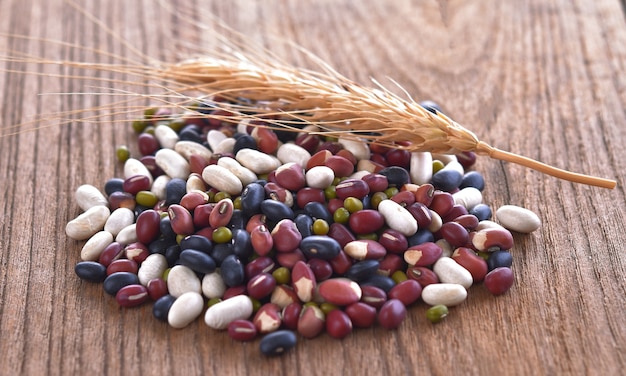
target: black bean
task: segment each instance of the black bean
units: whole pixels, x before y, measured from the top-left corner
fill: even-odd
[[[382,275],[378,274],[374,274],[359,283],[362,286],[372,286],[377,287],[383,290],[388,293],[395,285],[395,283],[392,278]]]
[[[426,100],[419,103],[422,107],[431,112],[435,114],[437,114],[437,112],[442,112],[441,107],[435,102],[430,100]]]
[[[341,247],[337,241],[327,236],[314,235],[301,239],[300,248],[307,258],[318,258],[326,260],[329,260],[337,256],[341,252]]]
[[[279,201],[270,199],[265,199],[261,204],[261,212],[266,216],[268,221],[277,222],[283,219],[294,219],[295,215],[292,209],[284,203]]]
[[[302,236],[302,238],[305,238],[312,235],[312,226],[314,221],[309,215],[305,214],[301,214],[296,217],[294,221],[298,230]]]
[[[78,276],[80,278],[85,281],[98,283],[103,282],[106,278],[106,267],[98,262],[92,261],[83,261],[76,264],[75,268],[75,272]]]
[[[165,255],[168,248],[173,245],[176,245],[175,239],[169,238],[158,238],[158,239],[152,242],[148,245],[148,249],[151,254],[155,254],[156,253],[160,254]]]
[[[243,260],[247,260],[251,257],[253,253],[253,249],[251,243],[251,238],[249,233],[244,229],[237,229],[233,231],[232,240],[233,252],[239,259]]]
[[[155,318],[161,321],[168,322],[168,317],[169,311],[176,298],[169,294],[161,297],[154,303],[152,313]]]
[[[178,204],[183,196],[187,193],[186,190],[186,181],[182,179],[176,178],[172,178],[166,185],[166,197],[165,204],[167,205],[174,204]]]
[[[496,251],[489,254],[489,256],[487,260],[488,270],[491,271],[499,267],[511,267],[513,259],[511,253],[507,251]]]
[[[229,256],[235,254],[234,249],[232,243],[222,243],[220,244],[216,244],[213,248],[211,253],[211,257],[213,258],[217,265],[221,265],[224,259]]]
[[[174,244],[166,249],[165,256],[169,267],[173,267],[178,261],[180,257],[181,250],[179,245],[178,244]]]
[[[169,217],[163,217],[160,222],[160,232],[162,237],[170,239],[175,239],[177,235],[173,230],[171,226],[171,221]]]
[[[108,180],[105,184],[104,189],[107,196],[109,196],[114,192],[123,192],[123,185],[124,179],[118,178],[113,178]]]
[[[431,182],[433,186],[437,189],[447,192],[449,192],[459,187],[463,179],[463,175],[459,171],[451,169],[442,169],[433,175]]]
[[[120,289],[126,286],[134,284],[139,284],[139,280],[137,275],[133,273],[127,272],[117,272],[110,275],[104,280],[103,284],[103,288],[105,292],[111,295],[115,296]]]
[[[237,137],[233,148],[233,154],[237,155],[237,152],[243,149],[249,149],[258,150],[257,142],[256,141],[252,136],[248,135],[242,135]]]
[[[408,244],[409,247],[417,245],[428,242],[433,242],[435,241],[434,236],[434,234],[427,229],[419,229],[415,234],[407,238]]]
[[[410,182],[409,174],[407,170],[401,167],[397,166],[390,166],[385,168],[377,173],[384,176],[387,178],[389,185],[394,185],[398,188]]]
[[[191,126],[187,126],[180,131],[179,135],[179,139],[182,141],[189,141],[201,144],[204,140],[200,132],[199,133],[196,126],[190,125]]]
[[[309,202],[304,206],[304,211],[314,219],[322,219],[328,223],[333,223],[333,218],[332,214],[328,210],[327,206],[319,202]]]
[[[345,277],[358,282],[359,281],[364,280],[376,273],[379,268],[380,264],[379,260],[363,260],[353,264],[344,275]]]
[[[206,254],[211,254],[212,248],[213,250],[213,245],[211,241],[207,238],[203,236],[199,235],[190,235],[183,238],[180,242],[180,246],[181,250],[194,249],[202,252]]]
[[[479,190],[479,191],[483,191],[485,186],[485,182],[483,176],[479,173],[475,171],[470,171],[463,176],[461,183],[459,187],[461,189],[468,187],[473,187]]]
[[[192,249],[184,249],[180,254],[180,260],[181,264],[186,266],[195,271],[199,273],[206,274],[214,272],[216,268],[216,263],[211,256],[201,251]]]
[[[231,256],[226,257],[221,264],[220,271],[225,284],[229,287],[238,286],[243,284],[245,280],[245,272],[244,267],[240,260],[234,255],[229,255]]]
[[[475,206],[469,211],[469,214],[471,214],[477,217],[479,221],[485,220],[489,220],[492,216],[492,211],[488,205],[484,204],[479,204]]]
[[[260,349],[261,353],[267,356],[275,356],[280,355],[289,350],[295,346],[297,342],[297,338],[294,332],[287,330],[279,330],[268,334],[263,337],[260,342]]]
[[[265,198],[265,191],[263,185],[256,183],[251,183],[244,188],[241,195],[241,209],[244,215],[250,217],[261,212],[261,204]]]

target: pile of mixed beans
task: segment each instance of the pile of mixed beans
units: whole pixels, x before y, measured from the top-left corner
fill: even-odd
[[[475,154],[440,155],[402,150],[403,143],[393,148],[351,140],[334,139],[316,135],[316,126],[302,123],[302,132],[280,129],[280,118],[250,117],[235,124],[221,119],[230,113],[201,100],[188,110],[176,114],[165,108],[146,110],[143,118],[133,123],[141,157],[132,158],[127,147],[117,148],[117,158],[124,163],[124,177],[107,180],[103,192],[92,185],[81,185],[76,192],[76,202],[84,212],[68,223],[65,231],[71,239],[86,240],[74,272],[82,279],[103,284],[104,291],[114,297],[122,308],[153,302],[153,316],[175,328],[184,328],[204,313],[204,322],[213,329],[226,330],[232,339],[246,342],[261,336],[260,349],[266,355],[279,354],[295,346],[298,335],[310,339],[324,332],[335,338],[344,338],[355,328],[378,326],[395,330],[406,316],[407,308],[421,300],[429,306],[426,316],[432,323],[442,321],[450,307],[463,303],[472,284],[480,284],[494,295],[504,294],[515,282],[511,266],[512,231],[530,233],[540,226],[539,218],[531,211],[509,204],[498,209],[494,223],[491,208],[482,202],[483,176],[470,168],[475,161]],[[422,103],[429,111],[440,111],[436,103]]]

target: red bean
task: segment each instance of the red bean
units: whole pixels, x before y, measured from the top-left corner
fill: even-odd
[[[352,231],[357,234],[368,234],[373,233],[377,231],[382,228],[385,222],[384,217],[378,211],[369,209],[363,209],[365,210],[360,210],[351,214],[349,220],[349,226]]]
[[[474,282],[479,282],[483,280],[488,271],[488,266],[487,262],[483,258],[479,256],[472,250],[468,248],[462,247],[458,247],[450,257],[462,266],[469,271],[472,276]]]
[[[276,281],[272,275],[268,273],[261,273],[250,279],[247,284],[247,292],[250,297],[260,300],[270,295],[274,289],[276,285]]]
[[[121,243],[113,242],[105,248],[99,257],[98,262],[106,267],[110,265],[114,261],[118,259],[123,253],[124,247]]]
[[[306,255],[298,248],[290,252],[284,253],[286,252],[280,252],[276,253],[275,258],[277,262],[280,266],[285,267],[289,269],[292,269],[296,262],[301,261],[306,261]]]
[[[288,329],[293,330],[297,329],[298,320],[302,311],[302,306],[299,302],[295,302],[288,305],[283,309],[282,313],[282,317],[283,325]]]
[[[141,133],[137,138],[137,143],[139,151],[143,156],[148,155],[153,155],[156,151],[160,149],[160,145],[157,139],[154,135],[147,133]]]
[[[276,224],[271,232],[271,235],[274,249],[279,252],[292,252],[299,246],[302,239],[302,236],[293,220],[289,219],[283,219]]]
[[[406,315],[406,309],[404,304],[400,300],[396,299],[390,299],[381,307],[378,316],[378,321],[380,325],[386,329],[390,330],[395,329],[401,324],[404,319]]]
[[[511,269],[507,267],[498,267],[487,274],[484,279],[484,284],[488,291],[494,295],[499,295],[503,294],[510,289],[514,282],[514,277],[513,273]]]
[[[322,189],[307,187],[301,189],[297,192],[296,199],[298,207],[303,208],[306,204],[310,202],[314,202],[325,203],[326,201],[324,193]]]
[[[346,313],[339,309],[335,309],[326,314],[326,330],[331,337],[335,338],[340,339],[344,338],[352,332],[352,323],[350,317]]]
[[[168,293],[167,283],[161,278],[156,278],[149,281],[146,286],[149,296],[154,302],[163,296],[167,295]]]
[[[454,247],[458,247],[467,245],[469,239],[469,235],[467,230],[460,224],[455,222],[448,222],[443,224],[439,231],[441,235],[448,243]]]
[[[232,200],[228,198],[219,201],[211,212],[209,218],[209,224],[214,228],[222,227],[227,226],[231,219],[233,215],[234,207]]]
[[[133,243],[127,245],[124,250],[126,258],[134,261],[138,264],[141,264],[150,254],[146,245],[141,243],[137,242]]]
[[[168,207],[168,212],[172,229],[176,234],[181,235],[189,235],[193,234],[195,229],[194,226],[193,218],[189,211],[182,206],[177,204],[173,204]]]
[[[107,268],[107,276],[117,272],[127,272],[137,274],[138,270],[138,265],[135,261],[127,259],[118,259],[109,264]]]
[[[313,272],[318,283],[331,277],[333,273],[333,269],[329,261],[325,260],[319,259],[314,258],[307,261],[307,263]]]
[[[264,272],[271,273],[275,267],[275,263],[273,259],[264,255],[253,260],[246,264],[244,268],[246,277],[248,280],[253,278],[257,275]]]
[[[367,285],[369,286],[362,286],[362,291],[361,302],[371,306],[377,309],[383,306],[383,305],[387,300],[387,295],[385,291],[378,287]]]
[[[450,193],[438,191],[435,191],[431,204],[430,203],[429,208],[439,214],[442,218],[446,216],[452,209],[455,204],[453,196]]]
[[[124,180],[123,187],[124,192],[134,195],[138,193],[139,191],[143,191],[150,190],[151,184],[150,177],[143,175],[134,175]]]
[[[420,266],[429,266],[435,263],[441,256],[443,252],[442,248],[435,243],[431,242],[427,242],[411,247],[410,246],[404,254],[404,259],[409,265]]]
[[[370,173],[370,174],[363,176],[361,180],[363,180],[369,187],[371,193],[381,192],[388,188],[388,181],[386,176],[374,173]]]
[[[417,266],[412,266],[407,269],[407,277],[411,279],[416,280],[424,289],[427,285],[439,283],[439,279],[435,273],[431,270],[425,267]]]
[[[337,184],[336,189],[337,198],[343,200],[349,197],[353,197],[357,198],[361,200],[370,192],[369,187],[365,181],[357,179],[347,179]]]
[[[417,281],[409,279],[399,283],[395,286],[389,291],[388,296],[391,299],[397,299],[401,301],[405,306],[409,306],[415,302],[419,299],[421,295],[422,289],[421,285]]]
[[[432,215],[430,209],[424,204],[420,202],[416,202],[406,208],[416,220],[419,228],[425,228],[429,227],[432,221]]]
[[[354,170],[354,165],[347,159],[341,156],[335,156],[337,155],[329,157],[324,164],[328,167],[332,169],[336,177],[346,177],[350,175]]]
[[[352,261],[342,249],[340,251],[337,256],[336,256],[330,260],[328,260],[333,270],[337,275],[341,275],[345,274],[352,264]]]
[[[398,231],[391,229],[385,229],[379,237],[378,242],[389,252],[397,254],[402,254],[408,247],[408,240],[403,234]]]
[[[160,235],[160,223],[161,219],[160,215],[157,211],[149,209],[144,211],[137,217],[136,224],[136,228],[137,240],[144,244],[150,244],[154,240]]]
[[[420,202],[428,207],[430,207],[434,198],[435,190],[434,186],[430,184],[422,184],[415,192],[416,202]]]
[[[254,250],[259,256],[266,256],[272,249],[274,245],[272,235],[264,225],[261,225],[252,230],[250,234],[251,239],[251,243]]]
[[[123,307],[134,307],[142,304],[148,300],[149,296],[146,287],[136,284],[123,286],[116,294],[115,298],[118,304]]]

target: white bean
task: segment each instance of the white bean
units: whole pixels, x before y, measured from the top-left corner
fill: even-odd
[[[161,278],[168,266],[168,263],[165,257],[162,254],[156,253],[148,256],[141,264],[138,271],[138,276],[139,280],[142,285],[147,286],[148,282],[156,278]]]
[[[124,228],[134,223],[135,219],[134,212],[128,208],[120,207],[112,212],[106,222],[104,226],[104,230],[109,232],[115,237]]]
[[[280,166],[280,161],[272,156],[256,150],[246,148],[238,151],[235,157],[235,159],[245,167],[251,170],[257,174],[265,174],[274,170]]]
[[[78,187],[75,193],[75,198],[77,203],[82,210],[85,211],[95,206],[108,206],[108,201],[105,196],[101,193],[99,189],[92,185],[85,184]]]
[[[392,200],[388,199],[380,202],[378,210],[385,220],[385,221],[390,228],[400,232],[401,233],[406,236],[413,236],[417,231],[418,227],[416,219],[402,206]]]
[[[462,303],[467,298],[467,291],[464,286],[456,284],[446,283],[437,283],[428,285],[423,288],[421,297],[424,302],[432,306],[437,305],[455,306]]]
[[[94,206],[67,223],[66,228],[66,234],[71,238],[77,240],[84,240],[89,238],[99,231],[103,229],[106,222],[110,215],[110,211],[108,207],[104,206]]]
[[[306,182],[308,186],[312,188],[325,189],[331,185],[335,177],[334,173],[332,169],[326,166],[315,166],[308,170],[305,175]]]
[[[170,271],[167,277],[167,285],[169,294],[177,298],[187,292],[195,292],[199,294],[201,293],[201,282],[193,270],[183,265],[175,265]]]
[[[449,257],[441,257],[433,266],[433,270],[442,283],[446,283],[459,284],[468,289],[473,285],[473,278],[470,272],[451,258]]]
[[[280,146],[277,151],[277,158],[284,164],[291,162],[296,163],[302,167],[305,168],[308,162],[312,155],[305,149],[295,144],[291,143],[287,143]]]
[[[115,239],[115,241],[121,244],[125,245],[133,243],[138,241],[137,235],[136,232],[136,223],[134,223],[128,226],[127,226],[120,231],[117,235]]]
[[[223,167],[227,169],[231,172],[241,181],[243,186],[246,186],[251,183],[258,179],[257,175],[249,169],[243,166],[236,160],[232,158],[228,157],[222,157],[218,159],[217,165]]]
[[[465,207],[469,211],[477,205],[482,203],[482,195],[481,191],[474,187],[465,187],[459,191],[452,194],[455,204],[461,205]]]
[[[497,209],[496,214],[496,218],[501,225],[509,230],[510,230],[522,233],[529,233],[538,229],[541,225],[541,220],[535,213],[527,209],[513,205],[504,205]]]
[[[210,186],[217,189],[228,193],[232,195],[239,195],[243,189],[243,184],[234,174],[224,167],[216,165],[209,165],[203,170],[202,175],[203,180]]]
[[[358,140],[346,139],[339,138],[338,143],[342,145],[345,149],[351,152],[357,160],[369,160],[370,156],[370,150],[368,145],[366,142]]]
[[[167,184],[171,179],[169,176],[165,175],[159,175],[154,181],[151,188],[151,192],[155,194],[159,199],[160,200],[165,200],[166,196],[166,188]]]
[[[167,125],[162,124],[155,127],[154,134],[162,148],[170,149],[174,149],[176,144],[179,140],[179,136],[171,127]]]
[[[192,155],[198,155],[202,157],[208,161],[212,156],[212,152],[203,145],[196,142],[183,140],[176,143],[174,150],[184,157],[185,159],[189,160]]]
[[[84,245],[81,251],[81,261],[97,261],[100,256],[102,252],[107,246],[113,242],[113,236],[107,231],[100,231],[92,236]]]
[[[168,322],[170,326],[177,329],[184,328],[195,320],[201,314],[204,307],[204,299],[198,292],[187,292],[177,298],[172,305],[168,313]]]
[[[221,142],[227,139],[228,138],[223,132],[216,130],[210,130],[207,135],[207,142],[209,146],[212,150],[216,150]]]
[[[429,152],[412,152],[410,162],[410,174],[411,182],[414,184],[422,185],[430,182],[433,173],[432,164],[432,154]]]
[[[187,179],[190,173],[190,168],[189,164],[186,159],[175,151],[171,149],[164,149],[159,150],[155,155],[155,161],[158,166],[169,176],[173,178]]]
[[[226,290],[227,287],[220,273],[216,271],[216,272],[205,274],[202,281],[202,292],[205,297],[209,299],[214,298],[221,298]]]
[[[151,173],[147,168],[142,162],[134,158],[130,158],[125,161],[124,167],[124,178],[127,179],[131,177],[137,175],[141,175],[146,176],[149,178],[151,185],[154,180]]]
[[[253,306],[250,298],[244,295],[239,295],[225,300],[209,307],[205,314],[205,323],[213,329],[222,330],[226,329],[231,322],[240,319],[247,319],[253,314]]]

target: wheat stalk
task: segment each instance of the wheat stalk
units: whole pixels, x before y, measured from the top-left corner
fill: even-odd
[[[320,134],[337,137],[366,139],[370,142],[397,147],[399,141],[410,141],[410,145],[403,147],[410,151],[427,151],[437,153],[453,153],[470,151],[496,159],[515,163],[564,180],[612,189],[616,186],[616,181],[566,171],[529,158],[495,148],[479,140],[475,134],[441,113],[433,113],[410,99],[404,99],[380,86],[374,89],[363,87],[345,78],[326,66],[326,73],[300,70],[274,62],[252,63],[241,55],[233,59],[215,59],[203,58],[166,66],[149,72],[165,79],[181,83],[188,88],[206,94],[226,97],[237,104],[226,109],[233,113],[232,120],[236,121],[245,116],[246,109],[254,102],[254,110],[258,110],[259,102],[272,114],[298,121],[304,121],[321,126]]]

